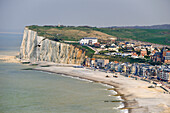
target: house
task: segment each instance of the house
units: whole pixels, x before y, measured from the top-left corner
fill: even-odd
[[[110,51],[114,51],[118,52],[119,47],[117,46],[111,46],[107,49]]]
[[[147,53],[146,49],[141,49],[140,55],[142,56],[146,56],[147,54]]]
[[[79,42],[80,44],[85,45],[95,45],[93,44],[98,42],[98,39],[94,37],[86,37],[82,38]]]
[[[114,41],[118,39],[115,37],[110,37],[109,40],[113,42],[116,42]]]
[[[100,43],[94,43],[94,47],[96,48],[100,48]]]
[[[134,49],[136,51],[140,51],[142,49],[138,46],[135,46]]]
[[[132,43],[128,43],[127,42],[126,47],[134,47],[134,44]]]
[[[154,61],[152,62],[161,62],[161,58],[162,56],[161,52],[156,52],[153,56],[152,60]]]
[[[107,45],[103,44],[102,44],[100,48],[103,49],[105,49],[105,46]]]
[[[135,52],[131,52],[131,55],[133,56],[137,56],[139,55]]]
[[[133,51],[133,47],[127,47],[127,51]]]

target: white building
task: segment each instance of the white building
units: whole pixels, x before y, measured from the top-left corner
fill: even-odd
[[[79,42],[80,44],[84,44],[84,45],[88,44],[93,45],[93,44],[98,42],[98,39],[94,37],[86,37],[82,38]]]
[[[107,49],[110,51],[114,51],[118,52],[119,47],[117,46],[111,46]]]

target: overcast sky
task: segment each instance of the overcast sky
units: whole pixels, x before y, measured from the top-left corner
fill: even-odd
[[[55,25],[59,24],[68,25],[74,25],[76,26],[81,25],[85,25],[101,27],[106,26],[115,26],[138,25],[143,25],[166,24],[170,24],[170,0],[0,0],[0,32],[8,32],[6,31],[15,32],[23,32],[24,26],[36,24],[37,25]]]

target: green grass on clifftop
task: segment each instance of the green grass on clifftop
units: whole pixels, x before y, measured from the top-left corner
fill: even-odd
[[[156,29],[132,29],[118,28],[114,29],[116,28],[101,28],[99,29],[95,29],[101,32],[121,38],[126,38],[136,40],[148,42],[160,44],[166,45],[170,45],[170,30]]]
[[[75,27],[73,26],[59,26],[61,27],[55,26],[39,26],[33,25],[31,26],[26,26],[30,29],[34,31],[37,31],[38,33],[38,35],[46,37],[53,40],[60,41],[66,40],[69,41],[77,41],[84,37],[97,37],[98,39],[102,39],[106,40],[110,37],[115,37],[111,35],[108,35],[108,34],[95,30],[94,31],[92,27],[82,26]]]
[[[170,30],[162,29],[136,29],[118,28],[100,28],[85,26],[77,26],[79,27],[71,26],[59,26],[61,27],[55,26],[39,26],[34,25],[30,26],[26,26],[30,29],[38,32],[38,35],[47,37],[48,38],[57,41],[69,40],[70,41],[77,41],[84,37],[96,37],[100,39],[106,40],[110,37],[118,37],[122,39],[130,39],[142,41],[154,43],[166,45],[170,45]]]

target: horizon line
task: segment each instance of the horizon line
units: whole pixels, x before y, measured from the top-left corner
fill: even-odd
[[[18,32],[0,32],[0,34],[22,34],[24,33]]]

